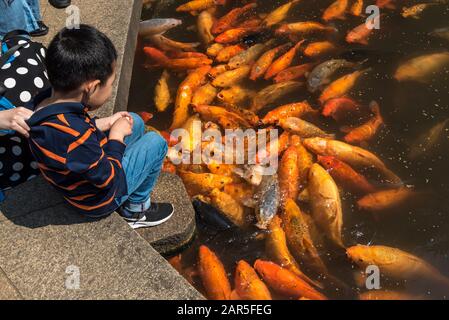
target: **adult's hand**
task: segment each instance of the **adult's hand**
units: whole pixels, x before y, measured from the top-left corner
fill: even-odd
[[[32,115],[33,113],[31,110],[21,107],[10,109],[11,110],[0,111],[0,130],[12,130],[17,132],[28,138],[30,129],[26,122]]]

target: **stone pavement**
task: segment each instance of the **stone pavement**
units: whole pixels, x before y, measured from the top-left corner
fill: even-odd
[[[189,242],[195,231],[194,212],[182,182],[175,175],[162,174],[152,198],[159,201],[171,201],[175,206],[176,212],[170,222],[156,228],[134,231],[116,213],[104,219],[98,220],[87,219],[72,211],[58,194],[39,177],[6,193],[7,199],[0,206],[0,299],[200,299],[204,298],[183,278],[179,275],[158,252],[168,253]],[[81,22],[94,25],[111,37],[120,53],[119,70],[114,97],[100,115],[111,115],[114,111],[126,109],[139,18],[141,11],[141,0],[122,0],[118,1],[100,0],[72,0],[81,10]],[[50,7],[46,1],[41,1],[44,20],[51,29],[51,34],[42,40],[46,43],[64,24],[67,16],[64,12]],[[71,281],[79,270],[79,289]]]

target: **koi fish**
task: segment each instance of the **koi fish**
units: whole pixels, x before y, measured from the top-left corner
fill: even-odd
[[[383,211],[396,208],[414,199],[418,195],[411,188],[405,187],[396,189],[379,191],[375,193],[371,193],[358,200],[357,203],[358,207],[361,209],[374,212]]]
[[[154,101],[156,108],[159,112],[165,112],[168,107],[172,101],[172,99],[168,83],[170,76],[170,75],[167,70],[164,70],[155,88],[155,92]]]
[[[257,3],[251,3],[242,7],[236,8],[232,10],[228,13],[219,19],[215,22],[212,28],[212,33],[216,35],[224,32],[237,26],[238,26],[238,23],[257,7]]]
[[[199,248],[198,263],[198,267],[202,282],[207,294],[208,298],[215,300],[230,300],[231,292],[231,286],[227,277],[225,269],[222,263],[215,253],[211,251],[208,247],[203,245]]]
[[[251,71],[250,78],[250,79],[254,81],[258,79],[263,76],[272,64],[274,59],[280,55],[284,54],[285,52],[290,46],[289,44],[285,44],[280,46],[279,46],[268,51],[263,54],[257,61],[253,66]]]
[[[402,184],[401,179],[389,169],[386,166],[377,156],[366,150],[359,147],[353,146],[340,141],[321,138],[310,138],[303,141],[305,147],[317,155],[326,156],[332,156],[356,168],[374,168],[385,176],[391,183],[398,184]]]
[[[276,83],[297,80],[306,76],[312,69],[316,64],[314,63],[308,63],[304,64],[288,68],[280,72],[275,76],[274,81]]]
[[[206,52],[208,56],[212,57],[216,57],[219,53],[220,51],[224,49],[224,45],[219,43],[213,43],[207,48]]]
[[[395,5],[396,0],[376,0],[376,6],[380,8],[381,9],[386,9],[395,10],[396,8],[396,3]]]
[[[190,194],[194,196],[200,194],[208,194],[215,189],[222,189],[225,185],[233,182],[232,178],[225,176],[217,175],[206,173],[198,173],[200,174],[179,170],[178,169],[178,173],[185,185]]]
[[[409,60],[401,64],[395,72],[394,77],[397,81],[415,81],[425,83],[429,82],[434,75],[436,73],[441,70],[446,66],[449,65],[449,52],[445,51],[445,52],[430,54],[423,55]]]
[[[301,297],[307,298],[313,300],[327,300],[327,298],[303,280],[288,270],[272,262],[260,260],[256,260],[254,267],[261,276],[264,281],[275,291],[283,295],[297,299]]]
[[[274,260],[277,263],[282,267],[288,270],[297,276],[301,279],[305,281],[310,285],[321,286],[320,284],[315,282],[305,275],[300,269],[299,265],[291,254],[288,248],[285,233],[281,226],[282,220],[276,215],[272,220],[269,225],[269,232],[266,238],[266,250],[268,253]]]
[[[249,35],[254,34],[259,32],[263,29],[262,28],[258,26],[254,27],[239,27],[232,29],[230,29],[222,33],[215,38],[215,42],[222,44],[227,44],[240,42],[244,38]]]
[[[304,55],[311,58],[315,58],[320,56],[324,56],[329,54],[333,52],[337,49],[335,45],[332,43],[328,41],[321,41],[319,42],[314,42],[309,44],[304,50]]]
[[[425,261],[411,254],[396,248],[376,245],[377,246],[370,246],[359,245],[348,248],[346,252],[348,257],[361,268],[365,268],[370,265],[375,265],[380,269],[380,273],[385,276],[390,278],[409,281],[417,278],[426,279],[449,286],[449,279],[444,276],[435,268]]]
[[[356,64],[342,59],[333,59],[324,62],[315,67],[309,75],[308,77],[307,84],[309,91],[313,93],[331,82],[330,79],[334,73],[341,69],[346,68],[352,68],[356,66]]]
[[[436,29],[429,33],[429,35],[443,39],[449,41],[449,28],[445,27],[447,28],[442,28]]]
[[[293,0],[279,7],[267,15],[263,21],[264,25],[268,27],[270,27],[283,21],[287,16],[289,12],[293,7],[295,5],[301,1],[302,0]]]
[[[350,11],[351,14],[358,17],[362,15],[363,10],[364,6],[364,1],[362,0],[355,0],[351,7],[349,11]]]
[[[179,12],[197,12],[205,10],[211,8],[215,7],[217,5],[224,5],[226,2],[226,0],[195,0],[188,2],[178,7],[177,7],[176,11]]]
[[[272,176],[264,176],[260,185],[256,193],[256,197],[258,201],[256,208],[257,227],[261,229],[266,229],[274,217],[277,213],[279,207],[280,199],[280,195],[279,184],[277,175]]]
[[[338,188],[330,174],[318,164],[314,164],[311,168],[309,174],[309,192],[313,217],[318,226],[326,233],[327,237],[340,247],[344,247],[342,236],[343,215],[340,196]]]
[[[292,63],[300,47],[304,41],[300,41],[294,46],[286,53],[273,62],[268,68],[265,74],[265,79],[267,80],[272,78],[282,71],[289,67]]]
[[[216,87],[221,87],[223,88],[230,87],[237,84],[243,80],[247,78],[251,70],[251,66],[245,65],[238,68],[232,70],[226,71],[217,76],[212,82],[212,85]]]
[[[149,36],[150,41],[159,48],[166,51],[172,50],[195,51],[196,49],[200,44],[199,42],[191,43],[186,43],[175,41],[164,36],[159,34],[160,35],[155,35]]]
[[[232,45],[226,47],[218,53],[215,60],[220,63],[227,62],[232,58],[238,54],[245,50],[245,48],[241,45]]]
[[[325,21],[329,21],[338,19],[342,20],[345,19],[345,14],[348,10],[349,2],[348,0],[337,0],[331,4],[324,12],[322,18]]]
[[[235,112],[229,111],[226,108],[222,107],[206,105],[198,105],[194,107],[195,111],[199,113],[204,120],[209,121],[220,123],[222,127],[229,129],[235,129],[241,127],[248,128],[252,125],[243,117]],[[234,124],[237,126],[229,125],[227,123]]]
[[[340,98],[334,98],[327,101],[324,106],[322,111],[322,115],[326,117],[332,117],[335,121],[340,122],[347,120],[349,118],[353,117],[357,118],[362,115],[362,111],[360,105],[352,99],[348,97],[342,97]]]
[[[267,113],[265,117],[261,120],[265,125],[270,124],[274,124],[278,123],[282,120],[292,117],[296,117],[299,118],[306,114],[314,113],[315,111],[306,100],[302,102],[292,103],[278,107]]]
[[[310,266],[323,275],[327,275],[328,271],[320,256],[311,236],[307,222],[305,221],[304,214],[293,199],[287,199],[282,217],[285,232],[289,246],[292,250],[292,254],[296,257],[298,261],[303,261]]]
[[[327,101],[333,98],[338,98],[343,96],[349,92],[355,85],[360,77],[372,69],[366,69],[364,70],[360,70],[344,76],[336,80],[329,85],[322,93],[319,98],[319,100],[323,105]]]
[[[316,33],[321,32],[328,33],[332,33],[338,31],[334,27],[330,27],[314,21],[303,21],[305,22],[300,22],[285,24],[280,27],[276,30],[276,35],[295,34],[299,34],[304,35]]]
[[[171,59],[166,56],[163,52],[155,48],[151,47],[145,47],[144,52],[149,58],[155,61],[158,65],[168,69],[182,70],[195,69],[203,66],[212,64],[212,60],[201,58],[189,58]]]
[[[351,43],[355,43],[363,45],[368,45],[368,42],[369,38],[374,31],[375,29],[373,28],[371,29],[367,27],[367,22],[364,22],[358,26],[353,29],[349,31],[346,37],[346,42]]]
[[[276,101],[283,97],[292,93],[300,89],[305,83],[294,81],[289,81],[271,85],[266,87],[257,93],[253,99],[251,104],[250,111],[257,112],[267,105]]]
[[[177,19],[168,19],[153,19],[147,20],[140,22],[139,29],[139,37],[147,37],[152,35],[161,34],[165,33],[165,32],[182,24],[182,21]]]
[[[426,153],[431,154],[440,141],[444,137],[444,133],[448,131],[447,126],[449,123],[449,118],[434,126],[429,130],[423,134],[419,136],[417,140],[413,143],[411,147],[410,146],[409,158],[413,160],[417,159],[421,157]]]
[[[272,300],[270,292],[265,284],[259,277],[254,269],[246,262],[246,261],[242,260],[238,262],[235,273],[235,290],[238,296],[242,300]]]
[[[237,105],[243,103],[254,96],[255,92],[239,85],[237,85],[223,90],[218,93],[217,98],[224,103],[232,105]]]
[[[211,204],[219,210],[234,224],[239,227],[243,228],[249,224],[246,218],[245,210],[242,205],[229,195],[223,192],[218,189],[213,189],[209,196],[211,200]]]
[[[299,158],[296,146],[290,146],[284,153],[281,159],[278,172],[279,176],[279,185],[281,197],[282,207],[283,207],[287,199],[296,199],[299,193],[299,169],[298,162]]]
[[[357,172],[345,163],[332,156],[318,156],[318,161],[330,174],[334,178],[338,185],[340,185],[351,192],[358,194],[363,194],[372,193],[376,191],[375,187],[362,175]]]
[[[402,12],[401,13],[402,17],[407,18],[419,19],[422,13],[428,8],[435,5],[438,5],[438,3],[422,3],[420,4],[414,5],[410,7],[406,7],[402,8]]]
[[[234,57],[229,61],[228,66],[232,69],[237,68],[241,66],[248,65],[252,64],[255,61],[262,55],[265,50],[271,46],[271,42],[268,42],[264,44],[257,44],[244,51],[240,53]]]
[[[374,117],[367,122],[358,127],[351,130],[344,138],[345,141],[352,144],[363,144],[373,139],[379,129],[384,123],[383,119],[380,112],[380,108],[377,102],[373,101],[370,106],[370,108],[374,115]]]
[[[291,145],[297,147],[298,159],[299,178],[298,183],[301,189],[305,188],[307,184],[310,169],[314,163],[313,157],[307,150],[304,146],[301,137],[293,135],[290,140]]]
[[[198,34],[203,43],[203,45],[207,46],[213,42],[215,38],[211,31],[212,27],[213,27],[215,18],[214,18],[212,14],[206,10],[200,13],[197,20],[197,26]]]
[[[175,103],[175,109],[173,119],[170,130],[173,130],[182,126],[187,119],[189,114],[189,106],[192,100],[194,92],[205,80],[206,77],[211,68],[210,66],[205,66],[195,70],[191,72],[181,84],[178,91]]]
[[[333,134],[329,134],[313,124],[302,119],[293,117],[291,117],[284,119],[280,120],[279,125],[285,130],[291,133],[299,136],[302,138],[320,137],[327,138],[333,138],[334,136]]]
[[[218,89],[214,87],[211,83],[206,83],[206,84],[196,89],[192,98],[192,105],[198,106],[199,105],[208,105],[212,103],[215,99],[217,95],[218,91]]]
[[[224,186],[224,192],[228,194],[237,201],[243,205],[250,208],[255,208],[256,204],[255,200],[254,199],[254,194],[255,192],[254,187],[245,183],[232,183],[234,184],[229,184]]]

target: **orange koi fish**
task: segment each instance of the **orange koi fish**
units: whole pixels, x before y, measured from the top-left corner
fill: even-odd
[[[348,190],[357,194],[365,194],[375,192],[375,187],[362,175],[357,172],[352,168],[350,166],[334,157],[330,156],[318,156],[318,160],[321,165],[326,169],[339,185]]]
[[[327,298],[303,280],[288,270],[272,262],[260,260],[256,260],[254,267],[261,276],[264,281],[275,291],[283,295],[297,299],[301,297],[307,298],[313,300],[327,300]]]
[[[230,300],[231,294],[231,286],[226,273],[224,266],[215,253],[211,251],[208,247],[202,245],[199,250],[198,266],[203,285],[206,291],[208,298],[214,300]]]

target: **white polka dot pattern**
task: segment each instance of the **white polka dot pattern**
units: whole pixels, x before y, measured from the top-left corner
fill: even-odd
[[[15,87],[16,85],[16,80],[12,78],[9,78],[4,81],[4,86],[9,89],[11,89]]]
[[[34,84],[37,88],[42,89],[44,87],[44,83],[42,79],[43,78],[37,77],[34,80]]]
[[[23,170],[24,166],[22,163],[18,162],[17,162],[13,164],[13,170],[15,171],[19,171]]]
[[[12,153],[16,156],[20,156],[22,153],[22,148],[19,146],[13,146],[12,151]]]
[[[27,91],[23,91],[20,95],[20,100],[24,103],[26,103],[30,101],[32,97],[30,92]]]
[[[21,67],[16,70],[18,74],[23,75],[27,74],[29,70],[28,69],[24,67]]]

